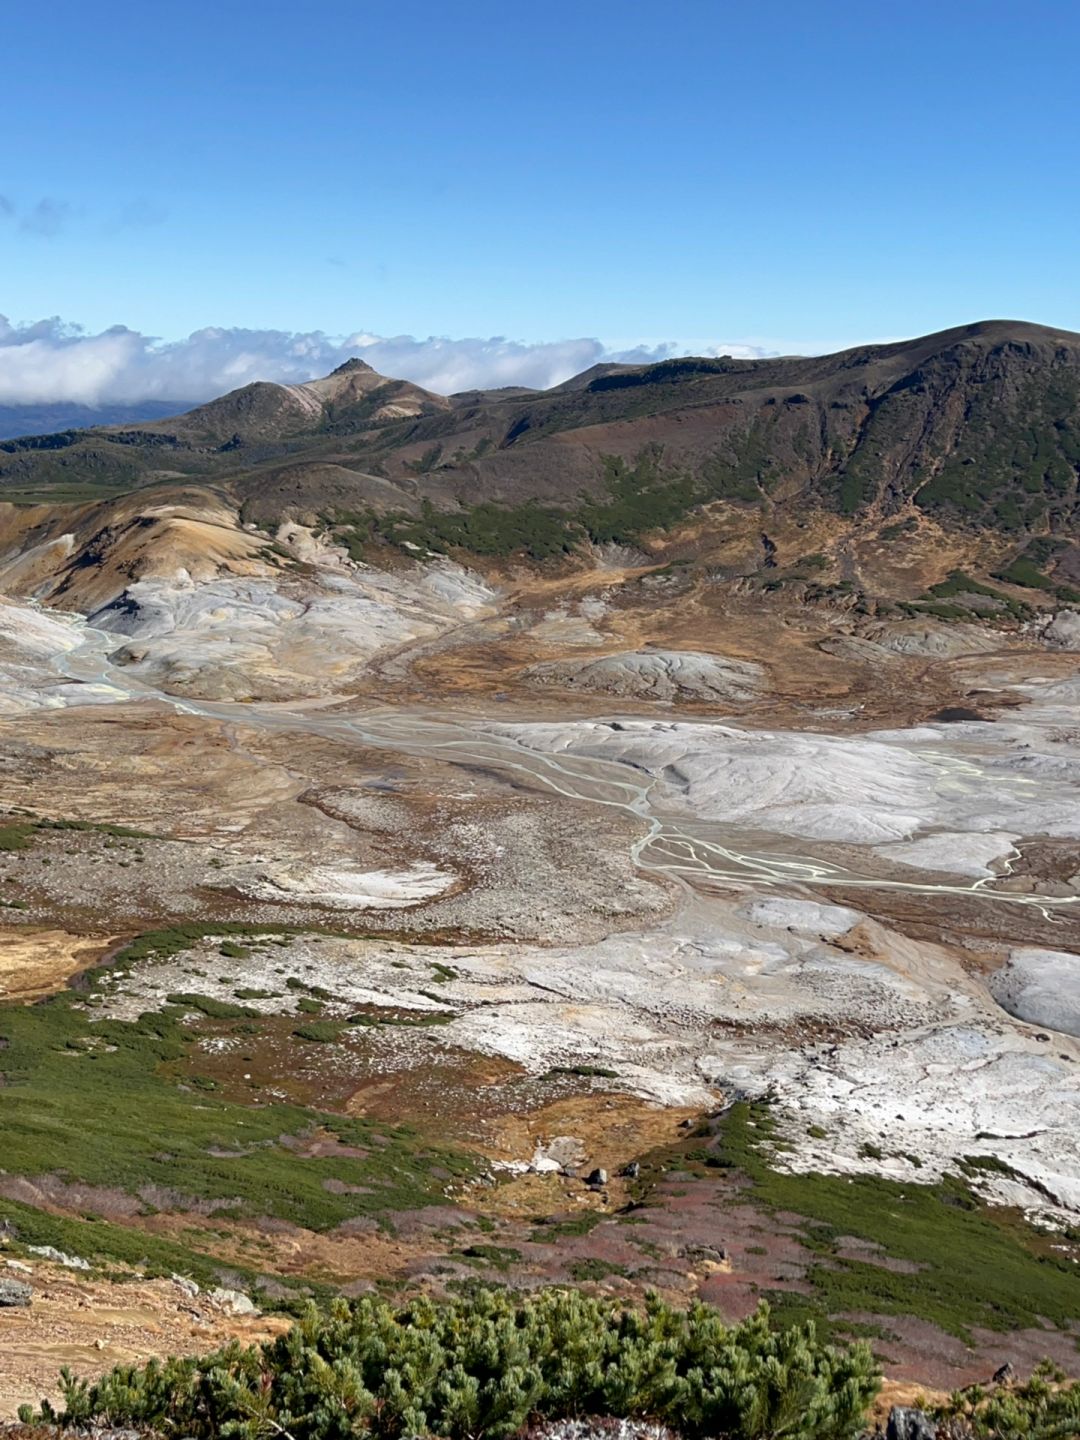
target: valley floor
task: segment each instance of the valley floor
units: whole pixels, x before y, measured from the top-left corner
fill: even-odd
[[[201,1297],[224,1284],[272,1311],[337,1291],[466,1290],[480,1279],[529,1287],[550,1281],[704,1298],[739,1316],[767,1297],[782,1315],[812,1313],[837,1332],[871,1335],[892,1378],[945,1388],[1050,1354],[1075,1372],[1080,1301],[1080,675],[1075,654],[943,627],[902,633],[804,616],[775,623],[732,605],[723,625],[702,600],[624,605],[622,572],[523,601],[447,565],[397,579],[317,556],[321,579],[158,586],[90,625],[23,600],[0,601],[0,1063],[5,1144],[0,1161],[0,1276],[26,1276],[38,1291],[30,1310],[1,1310],[0,1406],[69,1359],[89,1372],[135,1352],[206,1346],[236,1320]],[[93,1267],[65,1271],[43,1245]]]

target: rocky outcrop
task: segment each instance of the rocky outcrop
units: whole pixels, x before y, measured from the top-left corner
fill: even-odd
[[[615,696],[621,698],[677,702],[739,703],[753,699],[763,689],[765,677],[762,667],[754,663],[701,652],[670,650],[623,651],[604,656],[539,663],[528,668],[523,676],[531,685]]]
[[[25,1282],[0,1276],[0,1308],[25,1308],[31,1304],[32,1294],[31,1286]]]
[[[1080,611],[1070,610],[1058,611],[1040,631],[1040,638],[1047,644],[1057,649],[1080,651]]]
[[[916,623],[895,621],[872,623],[863,630],[863,638],[883,650],[895,655],[917,657],[951,657],[965,654],[993,651],[1001,646],[1001,637],[994,630],[971,624],[929,621]]]
[[[1017,949],[1012,952],[1006,965],[992,977],[990,984],[991,992],[1005,1010],[1024,1022],[1080,1037],[1080,955],[1039,949]]]
[[[894,1406],[889,1415],[885,1434],[887,1440],[936,1440],[939,1432],[936,1422],[924,1411],[918,1408]]]

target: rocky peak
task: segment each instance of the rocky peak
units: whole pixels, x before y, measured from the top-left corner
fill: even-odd
[[[356,357],[351,357],[333,370],[331,374],[335,376],[358,372],[372,374],[376,373],[368,363]]]

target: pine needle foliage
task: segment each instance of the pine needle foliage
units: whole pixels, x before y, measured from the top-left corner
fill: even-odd
[[[21,1419],[84,1428],[95,1423],[142,1428],[195,1440],[347,1440],[358,1435],[384,1440],[431,1434],[453,1440],[505,1440],[532,1419],[595,1415],[650,1417],[668,1424],[689,1440],[851,1440],[860,1432],[880,1381],[871,1352],[863,1343],[839,1349],[820,1343],[811,1324],[775,1331],[767,1307],[733,1327],[703,1303],[681,1311],[652,1296],[640,1311],[570,1290],[550,1289],[523,1298],[486,1290],[448,1303],[419,1297],[399,1309],[380,1298],[334,1302],[326,1312],[311,1308],[291,1331],[266,1345],[246,1349],[235,1343],[206,1357],[118,1367],[92,1385],[63,1372],[63,1409],[24,1410]]]
[[[957,1436],[959,1440],[1035,1440],[1075,1440],[1080,1433],[1080,1381],[1066,1382],[1064,1374],[1049,1362],[1043,1362],[1028,1380],[1019,1385],[1002,1387],[989,1391],[977,1386],[956,1392],[937,1413],[942,1436]]]

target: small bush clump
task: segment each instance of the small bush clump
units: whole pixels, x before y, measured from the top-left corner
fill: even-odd
[[[296,1027],[292,1032],[295,1037],[301,1040],[313,1043],[333,1043],[342,1037],[344,1026],[330,1021],[313,1021],[304,1025]]]
[[[178,992],[169,994],[166,998],[167,1004],[198,1012],[212,1019],[224,1020],[231,1019],[254,1018],[258,1016],[258,1012],[247,1006],[234,1004],[194,993]]]

